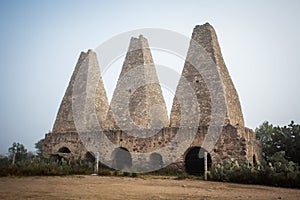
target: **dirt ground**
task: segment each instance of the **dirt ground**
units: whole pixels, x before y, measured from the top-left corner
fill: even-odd
[[[147,199],[151,200],[166,199],[198,199],[196,200],[206,199],[286,199],[290,200],[295,199],[300,199],[300,190],[252,185],[245,185],[226,183],[213,182],[194,180],[182,180],[166,179],[151,177],[144,178],[116,177],[88,176],[66,176],[64,177],[30,177],[14,178],[10,177],[0,178],[0,199],[88,199]]]

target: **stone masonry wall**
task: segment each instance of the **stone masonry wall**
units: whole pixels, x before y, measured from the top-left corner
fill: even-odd
[[[95,52],[90,50],[86,53],[82,52],[79,58],[72,76],[67,89],[60,106],[53,128],[53,133],[70,132],[76,132],[77,130],[74,122],[72,108],[73,87],[77,77],[78,78],[87,79],[88,74],[98,72],[95,70],[99,70],[99,66]],[[97,116],[100,125],[104,126],[105,121],[109,105],[105,89],[103,83],[101,75],[99,75],[99,81],[95,93],[95,109]],[[80,87],[85,91],[87,87],[85,84],[89,83],[87,81],[83,81],[82,85]],[[78,74],[80,68],[87,70],[84,74]]]
[[[182,109],[178,98],[187,100],[185,91],[187,91],[187,87],[191,87],[196,95],[198,101],[199,119],[200,117],[199,126],[205,126],[210,125],[212,114],[212,93],[215,88],[220,87],[216,81],[215,77],[219,76],[223,88],[223,92],[214,95],[213,98],[217,99],[217,102],[221,103],[225,101],[226,113],[225,124],[230,124],[244,126],[244,122],[238,95],[225,65],[218,42],[216,34],[212,26],[208,24],[205,24],[200,26],[196,26],[193,31],[192,38],[183,70],[175,95],[171,112],[170,122],[172,126],[181,126],[189,123],[187,122],[181,122]],[[217,67],[217,75],[213,69],[215,64]],[[210,91],[208,85],[211,84],[212,91]],[[184,85],[186,81],[190,85]]]
[[[210,153],[213,165],[220,163],[226,159],[234,158],[240,161],[248,160],[253,163],[253,155],[255,155],[257,161],[261,161],[259,146],[250,138],[244,136],[249,135],[254,135],[254,133],[251,129],[247,129],[239,127],[235,127],[231,125],[223,126],[222,132],[215,146]],[[146,153],[148,152],[157,153],[159,149],[163,148],[172,141],[179,128],[177,127],[166,127],[153,136],[148,138],[137,138],[129,135],[125,132],[120,130],[105,130],[104,132],[106,136],[111,141],[119,147],[125,148],[130,152],[134,153],[139,152]],[[80,158],[84,159],[86,155],[87,151],[76,132],[70,132],[68,133],[64,133],[56,134],[50,133],[46,135],[45,142],[44,151],[49,152],[56,155],[61,147],[67,147],[71,152],[72,157]],[[203,126],[197,128],[197,133],[191,144],[177,160],[174,164],[178,167],[179,170],[184,170],[184,161],[189,147],[201,147],[209,127]],[[161,154],[163,161],[171,158],[172,154],[167,153],[165,154]],[[149,160],[141,160],[138,162],[149,162]],[[176,143],[174,143],[172,148],[176,149]],[[240,133],[244,133],[241,136]],[[113,160],[113,155],[111,155],[111,156]]]
[[[166,107],[159,82],[147,39],[141,35],[139,38],[131,38],[129,48],[118,80],[117,85],[112,98],[106,124],[107,124],[107,129],[134,129],[138,127],[141,128],[161,128],[169,125],[169,121]]]

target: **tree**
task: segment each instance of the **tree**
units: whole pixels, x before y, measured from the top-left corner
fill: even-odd
[[[292,121],[291,122],[288,126],[280,127],[275,127],[274,130],[274,135],[272,136],[273,142],[274,147],[276,147],[278,152],[279,151],[283,151],[285,152],[285,156],[284,157],[288,160],[300,164],[300,158],[299,154],[300,150],[300,125],[296,124]]]
[[[256,138],[262,142],[262,146],[263,156],[266,161],[274,161],[274,158],[278,158],[280,154],[284,159],[300,164],[300,158],[299,154],[300,150],[300,125],[296,124],[292,121],[288,126],[279,127],[279,126],[275,127],[267,122],[265,122],[256,129]]]
[[[35,142],[35,148],[38,150],[36,151],[39,156],[42,152],[43,145],[44,141],[44,139],[39,140],[36,144]]]
[[[0,156],[0,167],[3,166],[8,166],[9,164],[9,160],[7,156],[1,155]]]
[[[26,159],[27,155],[27,150],[24,146],[23,144],[17,143],[15,141],[9,149],[8,148],[9,156],[13,161],[13,165],[15,162],[16,161],[21,161],[25,159]]]
[[[256,139],[261,141],[262,145],[262,155],[265,160],[268,160],[277,150],[273,148],[273,143],[272,134],[274,134],[274,128],[272,124],[268,124],[270,123],[267,121],[265,121],[264,123],[257,128],[255,129],[256,135]]]

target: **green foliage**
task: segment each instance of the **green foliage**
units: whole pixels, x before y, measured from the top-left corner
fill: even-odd
[[[223,165],[219,164],[212,169],[210,177],[211,180],[231,182],[253,184],[259,184],[279,186],[288,187],[295,187],[300,188],[300,172],[299,166],[291,161],[287,161],[283,162],[277,161],[273,163],[262,162],[262,163],[255,166],[250,165],[248,162],[240,163],[234,159],[223,161]]]
[[[10,159],[17,162],[17,161],[21,161],[26,159],[27,155],[27,150],[24,146],[23,144],[18,143],[14,142],[10,148],[8,150]]]
[[[274,135],[272,135],[272,137],[274,148],[276,147],[277,148],[277,152],[282,151],[286,152],[285,153],[284,157],[288,160],[299,164],[300,166],[300,158],[299,154],[300,150],[300,125],[294,124],[293,120],[288,126],[280,127],[275,127],[274,130]]]
[[[256,129],[256,138],[261,141],[262,145],[263,159],[262,163],[257,163],[253,166],[247,162],[243,163],[238,163],[235,159],[224,161],[223,165],[219,164],[212,169],[210,178],[213,180],[242,183],[260,184],[290,187],[296,187],[300,188],[300,168],[299,170],[300,159],[299,155],[300,149],[300,125],[296,125],[293,121],[288,126],[278,127],[280,126],[275,127],[267,122],[265,122]]]
[[[104,168],[100,168],[98,172],[98,175],[103,176],[111,176],[111,170],[109,169]]]
[[[80,162],[79,160],[75,160],[71,163],[73,164],[68,164],[65,162],[62,164],[58,164],[57,162],[50,159],[45,159],[37,158],[27,159],[22,161],[18,161],[15,165],[13,165],[9,162],[5,161],[5,158],[1,158],[3,159],[0,159],[0,176],[45,176],[60,175],[83,174],[90,174],[93,172],[93,168],[89,167],[89,164],[84,162]]]
[[[257,128],[255,129],[256,135],[256,139],[260,140],[262,144],[262,155],[265,160],[269,160],[267,159],[274,154],[277,150],[278,149],[274,148],[273,147],[272,135],[274,134],[274,129],[273,125],[266,121],[267,122],[265,122]]]
[[[178,174],[176,179],[179,180],[181,180],[186,179],[190,177],[190,175],[184,172],[182,173],[180,173]]]
[[[184,172],[179,172],[177,168],[169,166],[162,168],[156,171],[145,173],[151,175],[166,176],[177,176],[181,174],[182,173]]]
[[[42,150],[44,139],[39,140],[36,144],[35,142],[35,148],[37,149],[37,153],[39,156],[42,152]]]
[[[113,173],[114,176],[118,176],[119,175],[119,171],[117,170],[116,169]]]
[[[126,171],[124,171],[123,174],[123,176],[130,176],[130,173]]]
[[[256,138],[262,142],[262,148],[263,156],[264,160],[268,162],[270,161],[274,161],[274,155],[279,153],[280,151],[283,156],[283,158],[289,161],[293,161],[299,165],[300,163],[300,158],[299,154],[300,150],[300,125],[296,124],[292,121],[288,126],[278,127],[280,126],[275,127],[267,122],[265,122],[256,129]]]

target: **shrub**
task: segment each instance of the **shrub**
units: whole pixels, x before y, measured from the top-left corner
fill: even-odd
[[[107,169],[106,169],[101,168],[100,170],[99,168],[98,175],[103,176],[110,176],[111,174],[111,170]]]
[[[147,174],[151,175],[166,176],[177,176],[183,172],[179,172],[177,168],[171,166],[167,166],[167,167],[162,168],[156,171],[154,171],[146,173]]]
[[[181,180],[186,179],[190,177],[187,173],[183,172],[184,173],[180,173],[178,174],[176,179],[179,180]]]
[[[123,176],[129,176],[131,174],[129,172],[125,171],[123,172]]]
[[[87,164],[89,163],[85,163],[78,161],[71,163],[73,164],[68,164],[68,163],[64,161],[63,163],[59,164],[56,162],[52,161],[49,159],[32,158],[34,159],[29,160],[25,160],[17,162],[16,163],[15,165],[7,164],[4,165],[0,164],[0,176],[37,176],[44,175],[48,176],[53,175],[60,175],[83,174],[88,174],[92,173],[93,169]]]
[[[118,176],[119,175],[119,171],[115,170],[113,173],[114,176]]]
[[[210,176],[209,176],[211,180],[231,182],[253,184],[260,184],[277,186],[290,187],[295,187],[300,188],[300,171],[298,165],[292,162],[281,162],[277,161],[273,163],[269,163],[263,162],[254,166],[247,162],[241,163],[237,162],[237,160],[232,159],[223,162],[223,165],[217,164],[212,170]]]

